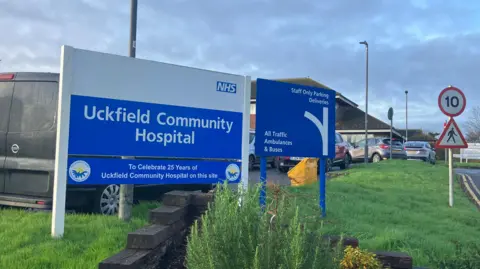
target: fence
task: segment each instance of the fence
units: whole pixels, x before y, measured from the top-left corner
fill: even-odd
[[[455,158],[459,158],[461,163],[462,163],[464,159],[467,164],[468,162],[468,160],[480,160],[480,143],[468,143],[468,148],[464,148],[460,149],[460,154],[453,154],[454,159]]]

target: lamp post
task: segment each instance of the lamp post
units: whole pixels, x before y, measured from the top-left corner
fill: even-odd
[[[133,196],[134,192],[134,186],[132,185],[121,184],[120,187],[118,216],[121,220],[128,221],[131,219],[132,215]],[[136,54],[136,41],[137,19],[137,0],[131,0],[130,26],[129,54],[129,57],[135,58]],[[122,156],[122,159],[134,159],[134,157],[128,156]]]
[[[365,101],[365,137],[364,156],[364,161],[366,165],[368,162],[368,57],[368,45],[367,41],[363,41],[358,43],[361,44],[365,46],[366,58],[366,83],[365,94],[366,92]]]
[[[405,141],[408,142],[408,90],[405,90],[406,100],[406,134]]]

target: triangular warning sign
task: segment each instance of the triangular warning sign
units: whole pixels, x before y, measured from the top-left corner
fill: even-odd
[[[468,145],[463,135],[460,130],[460,129],[452,117],[444,128],[443,132],[439,138],[436,144],[436,148],[468,148]]]

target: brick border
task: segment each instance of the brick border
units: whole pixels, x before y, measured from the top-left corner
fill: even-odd
[[[194,221],[200,217],[206,210],[209,204],[214,198],[213,193],[192,192],[182,191],[172,191],[165,194],[162,200],[162,206],[149,211],[149,225],[128,234],[126,248],[118,253],[100,262],[98,266],[99,269],[150,269],[157,268],[161,265],[162,259],[166,254],[184,242],[185,237]]]

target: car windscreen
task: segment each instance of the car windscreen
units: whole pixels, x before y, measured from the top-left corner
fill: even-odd
[[[254,133],[250,133],[249,139],[249,143],[252,143],[253,139],[254,139],[255,135]]]
[[[405,147],[410,148],[422,148],[424,147],[424,143],[412,142],[407,142],[405,145]]]

